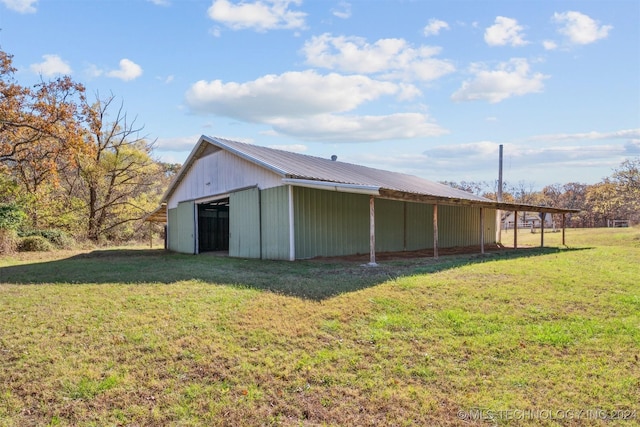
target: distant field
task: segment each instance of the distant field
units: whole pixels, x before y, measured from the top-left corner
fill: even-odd
[[[281,262],[180,255],[142,248],[29,254],[0,258],[0,426],[157,425],[499,425],[639,425],[640,412],[640,228],[567,230],[567,248],[559,246],[560,233],[545,233],[545,248],[498,251],[482,256],[475,254],[389,261],[374,269],[339,260]],[[540,235],[521,230],[518,240],[521,245],[539,245]]]

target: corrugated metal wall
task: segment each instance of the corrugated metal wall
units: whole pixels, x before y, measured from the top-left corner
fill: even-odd
[[[407,229],[406,240],[406,251],[419,250],[429,248],[433,248],[433,205],[430,205],[421,203],[405,202],[407,214],[406,229]]]
[[[369,196],[298,187],[294,187],[295,259],[302,259],[320,256],[333,256],[369,253]],[[288,186],[281,186],[263,190],[254,188],[230,194],[230,233],[229,250],[230,256],[269,259],[289,259],[289,235]],[[433,206],[427,204],[375,199],[376,227],[376,251],[380,252],[427,249],[433,247]],[[448,206],[440,205],[438,215],[439,247],[471,246],[480,244],[480,209],[461,206]],[[169,249],[179,252],[194,253],[195,248],[194,231],[194,202],[183,202],[175,209],[168,209]],[[485,244],[495,243],[495,210],[485,209]]]
[[[262,250],[262,258],[267,259],[278,259],[289,260],[289,222],[288,203],[289,199],[287,186],[281,186],[260,191],[261,192]]]
[[[169,250],[176,251],[178,246],[178,240],[179,236],[178,229],[178,208],[168,209],[167,212],[168,219],[167,226],[167,247]]]
[[[294,214],[296,258],[301,259],[319,256],[330,256],[363,253],[369,253],[369,196],[311,189],[299,187],[294,187]]]
[[[376,252],[401,251],[405,249],[405,237],[407,234],[405,228],[405,203],[396,201],[381,199],[375,199],[375,230]]]
[[[440,247],[459,247],[479,245],[481,236],[480,227],[480,208],[467,207],[461,206],[445,206],[443,205],[438,207],[438,234]],[[495,210],[491,209],[485,209],[485,232],[484,234],[485,244],[495,243]]]
[[[176,209],[168,209],[168,231],[169,235],[168,244],[168,249],[173,251],[192,254],[195,253],[195,232],[194,201],[179,203]]]
[[[244,191],[237,192],[230,194],[229,201],[229,255],[234,257],[255,258],[260,258],[261,254],[260,245],[260,190],[256,188],[252,188]]]
[[[294,193],[296,259],[319,256],[330,256],[369,253],[369,196],[296,187]],[[433,205],[380,199],[375,199],[376,252],[415,250],[433,248]],[[471,246],[480,244],[480,209],[461,206],[439,206],[438,225],[440,247]],[[485,243],[495,243],[495,211],[487,209],[485,213]]]

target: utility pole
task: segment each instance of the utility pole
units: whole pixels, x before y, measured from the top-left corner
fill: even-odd
[[[499,170],[498,177],[497,200],[498,202],[502,202],[503,180],[503,146],[501,143],[499,146]],[[502,221],[501,210],[497,209],[496,212],[496,242],[501,244],[501,235]]]

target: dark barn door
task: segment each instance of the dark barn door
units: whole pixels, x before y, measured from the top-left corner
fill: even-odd
[[[199,252],[218,251],[228,251],[229,247],[229,199],[226,199],[198,205],[198,236]]]

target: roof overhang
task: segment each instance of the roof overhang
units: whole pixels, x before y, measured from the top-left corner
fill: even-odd
[[[162,203],[158,208],[153,211],[144,218],[144,221],[149,222],[167,224],[167,208],[166,203]]]
[[[568,209],[534,205],[499,202],[489,200],[485,201],[472,200],[468,199],[442,197],[385,189],[381,188],[379,192],[381,198],[432,204],[459,206],[479,207],[509,211],[559,213],[577,213],[581,211],[577,209]]]
[[[302,187],[324,190],[342,192],[380,196],[380,187],[355,184],[339,183],[335,182],[289,178],[285,178],[281,180],[285,184]]]

